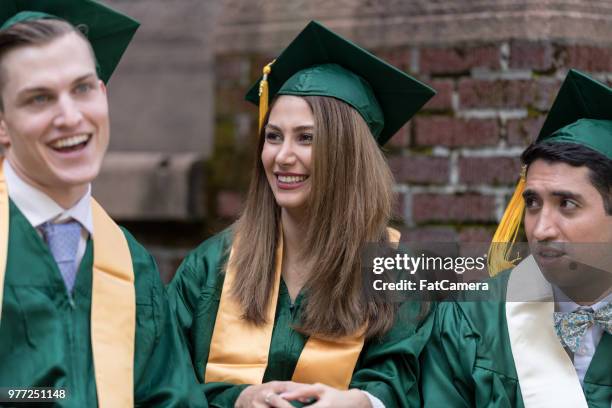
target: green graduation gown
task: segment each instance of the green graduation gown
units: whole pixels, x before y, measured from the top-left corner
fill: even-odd
[[[579,381],[570,359],[554,335],[551,302],[546,303],[541,299],[535,302],[471,301],[443,302],[437,307],[430,340],[422,355],[422,393],[425,407],[568,407],[587,406],[593,408],[610,408],[612,403],[612,335],[604,333],[585,376],[581,391]],[[492,289],[498,292],[499,299],[505,299],[510,273],[506,272],[492,280]],[[522,264],[526,273],[537,273],[534,258],[529,258]],[[533,307],[543,311],[542,318],[532,315]],[[518,325],[510,323],[518,316],[522,319]]]
[[[420,305],[413,303],[404,305],[393,329],[380,340],[366,342],[357,362],[349,387],[365,390],[381,400],[387,408],[420,406],[417,384],[419,372],[418,357],[428,338],[432,319],[427,319],[417,331],[417,317]],[[221,269],[225,262],[231,238],[227,231],[206,241],[193,251],[183,262],[168,289],[168,295],[178,317],[179,324],[188,340],[194,367],[199,381],[203,383],[212,335],[216,319],[224,276]],[[285,284],[281,281],[267,368],[263,377],[264,382],[275,380],[290,381],[307,338],[291,328],[299,323],[301,308],[305,298],[302,292],[292,304]],[[212,382],[204,385],[204,391],[211,407],[233,407],[238,396],[247,385],[236,385],[228,383]]]
[[[66,389],[68,396],[67,400],[58,401],[58,407],[96,407],[97,401],[90,332],[93,250],[92,240],[89,241],[77,275],[72,298],[68,296],[61,274],[47,246],[11,200],[10,207],[9,244],[0,332],[0,387],[24,388],[31,387],[52,387]],[[185,344],[169,311],[167,298],[153,258],[135,240],[127,231],[123,230],[130,250],[135,277],[136,303],[136,319],[134,381],[134,401],[137,406],[157,407],[178,406],[207,406],[199,390],[188,358]]]

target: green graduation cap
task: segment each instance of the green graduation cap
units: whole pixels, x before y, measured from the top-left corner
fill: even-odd
[[[536,143],[547,142],[560,142],[581,144],[612,159],[612,89],[605,85],[576,70],[570,70],[563,83],[538,136]]]
[[[341,100],[355,108],[365,120],[379,145],[384,145],[436,92],[431,88],[328,29],[316,21],[312,21],[304,29],[289,45],[274,62],[264,68],[264,76],[256,82],[246,95],[246,99],[260,106],[260,127],[270,101],[276,95],[290,95],[305,96],[312,95],[333,97]]]
[[[86,26],[86,35],[92,45],[97,61],[98,75],[106,84],[112,74],[138,27],[139,23],[133,19],[93,0],[1,0],[0,11],[0,30],[5,29],[19,22],[24,21],[45,18],[57,18],[65,20],[76,26]]]

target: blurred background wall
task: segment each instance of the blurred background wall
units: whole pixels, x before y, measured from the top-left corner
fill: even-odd
[[[262,67],[277,55],[310,19],[316,19],[435,88],[439,93],[387,144],[386,153],[397,180],[398,202],[396,216],[408,240],[488,242],[520,172],[519,154],[535,136],[568,68],[578,68],[605,82],[612,82],[612,1],[593,0],[403,0],[105,0],[109,4],[139,19],[143,24],[109,85],[112,120],[112,148],[93,190],[113,216],[129,228],[155,254],[165,279],[169,278],[188,249],[230,224],[239,213],[252,164],[256,127],[256,109],[242,100],[246,90],[260,74]]]

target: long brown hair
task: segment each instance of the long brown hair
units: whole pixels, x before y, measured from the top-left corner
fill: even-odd
[[[387,241],[387,228],[394,199],[392,174],[366,123],[356,110],[335,98],[316,96],[304,96],[312,111],[315,125],[312,152],[311,188],[308,200],[304,242],[301,256],[312,264],[304,289],[307,295],[300,326],[296,329],[306,334],[339,337],[352,334],[366,326],[366,337],[380,336],[390,329],[395,317],[395,307],[384,300],[367,299],[362,289],[361,251],[366,243]],[[243,212],[233,228],[238,240],[235,246],[232,262],[237,274],[232,290],[242,306],[245,320],[257,324],[265,323],[270,290],[274,283],[275,252],[280,232],[280,211],[266,177],[260,157],[265,139],[263,130],[259,138],[256,163]]]

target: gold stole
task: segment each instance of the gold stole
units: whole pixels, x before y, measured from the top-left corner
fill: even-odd
[[[587,403],[577,374],[571,360],[563,348],[554,330],[553,318],[554,304],[552,289],[542,274],[534,258],[530,256],[513,269],[509,278],[507,290],[506,317],[512,352],[525,408],[555,407],[587,408]],[[526,301],[514,301],[519,298]]]
[[[92,212],[95,237],[93,241],[94,255],[91,309],[91,341],[98,401],[98,406],[102,408],[133,407],[134,382],[133,378],[136,316],[134,276],[131,257],[127,241],[123,233],[96,201],[92,199]],[[4,280],[8,255],[9,225],[9,198],[0,157],[0,317],[4,287]]]
[[[226,272],[209,352],[209,356],[205,373],[205,382],[227,382],[235,384],[261,384],[267,367],[281,276],[281,270],[283,255],[283,242],[281,234],[275,257],[275,281],[268,306],[266,323],[260,326],[256,326],[243,320],[241,306],[231,294],[231,287],[236,274],[231,261],[233,251],[232,247]],[[353,372],[365,340],[363,333],[334,339],[309,337],[301,353],[292,377],[293,381],[303,383],[321,383],[343,390],[348,389]],[[399,231],[388,229],[391,242],[399,242]]]

